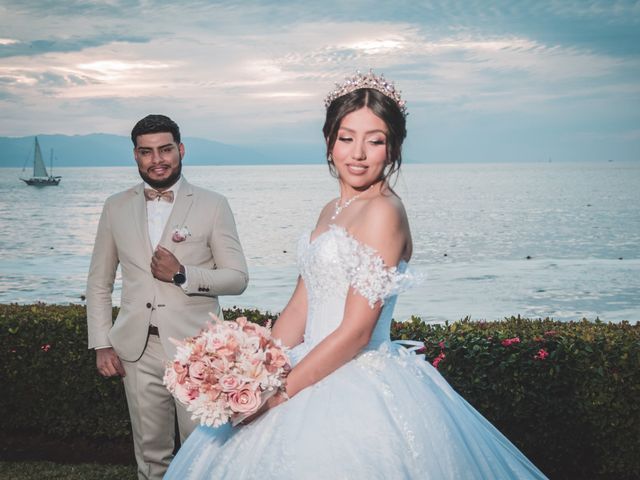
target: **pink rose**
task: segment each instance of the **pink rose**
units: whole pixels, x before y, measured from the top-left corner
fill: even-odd
[[[235,375],[231,374],[228,374],[221,376],[218,382],[220,387],[223,392],[230,392],[237,391],[243,382]]]
[[[211,352],[215,352],[224,345],[224,340],[221,338],[217,336],[208,339],[206,347],[207,351]]]
[[[261,331],[262,327],[252,322],[245,322],[245,323],[242,327],[243,332],[260,336],[262,336],[262,332]]]
[[[186,382],[182,384],[180,383],[176,384],[174,394],[179,401],[184,404],[188,404],[199,396],[199,392],[198,388],[191,384]]]
[[[240,390],[232,393],[229,396],[229,405],[232,410],[237,413],[252,413],[258,409],[261,404],[261,395],[259,390],[255,390],[245,387]]]
[[[189,367],[189,375],[193,381],[198,383],[204,380],[207,372],[207,366],[204,362],[200,361],[194,361]]]

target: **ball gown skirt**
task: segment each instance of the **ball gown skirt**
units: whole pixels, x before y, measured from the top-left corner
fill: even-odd
[[[382,298],[384,305],[368,346],[355,358],[321,380],[247,425],[235,427],[198,427],[178,452],[164,478],[173,480],[236,479],[276,479],[329,480],[348,479],[538,479],[546,478],[516,447],[459,395],[455,392],[434,367],[409,349],[389,340],[389,329],[397,294],[411,283],[412,277],[404,261],[396,267],[387,267],[374,250],[360,243],[341,227],[335,225],[312,241],[305,235],[299,243],[298,262],[308,293],[309,307],[304,342],[291,350],[292,362],[296,363],[340,323],[348,289],[352,287],[368,299],[371,305]]]

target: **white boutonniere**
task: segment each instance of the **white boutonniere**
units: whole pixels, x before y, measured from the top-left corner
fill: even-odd
[[[191,234],[187,226],[180,227],[176,226],[173,230],[172,235],[172,241],[177,243],[185,241],[187,237],[191,236]]]

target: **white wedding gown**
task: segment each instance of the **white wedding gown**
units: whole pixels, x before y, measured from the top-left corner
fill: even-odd
[[[228,425],[218,428],[198,427],[181,448],[164,478],[174,480],[241,479],[350,479],[529,479],[546,478],[519,450],[449,386],[437,370],[422,357],[388,339],[396,295],[412,281],[405,262],[388,269],[375,251],[354,239],[342,228],[334,225],[311,242],[307,234],[301,239],[298,254],[299,267],[308,292],[308,314],[304,342],[290,351],[294,364],[341,323],[348,288],[352,286],[372,303],[382,298],[384,305],[369,344],[358,356],[325,378],[246,426],[232,428]]]

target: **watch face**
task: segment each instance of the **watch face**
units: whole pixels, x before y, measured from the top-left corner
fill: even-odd
[[[186,277],[183,273],[179,272],[173,276],[173,283],[177,285],[181,285],[185,283],[186,279]]]

